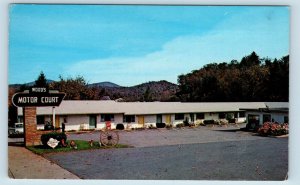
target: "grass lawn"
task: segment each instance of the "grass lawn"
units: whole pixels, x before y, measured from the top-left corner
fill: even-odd
[[[130,147],[130,146],[122,144],[119,144],[113,147],[109,147],[101,146],[100,147],[99,142],[94,141],[93,144],[93,146],[90,146],[89,141],[79,140],[74,140],[77,146],[77,149],[71,148],[69,144],[70,141],[67,142],[67,147],[58,147],[53,149],[47,146],[47,147],[43,145],[33,146],[29,146],[26,148],[37,154],[42,155],[47,153],[60,152],[81,151],[80,150],[100,149],[117,148],[126,148]]]

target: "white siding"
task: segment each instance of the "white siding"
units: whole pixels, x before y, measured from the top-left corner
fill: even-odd
[[[87,115],[70,115],[68,116],[67,117],[67,123],[65,123],[65,129],[66,131],[73,130],[80,130],[81,125],[83,129],[88,129],[89,127],[89,116]]]
[[[151,127],[150,126],[151,124],[152,127],[156,127],[156,115],[144,115],[144,126],[147,128]],[[135,126],[138,127],[138,125]]]
[[[274,122],[283,123],[284,123],[284,116],[288,116],[288,113],[268,113],[251,111],[247,111],[246,114],[246,119],[248,119],[248,115],[250,114],[251,115],[258,115],[259,117],[259,124],[262,125],[263,123],[263,115],[266,114],[271,114],[271,121],[273,118]],[[248,120],[247,121],[248,123]]]
[[[240,118],[236,118],[237,123],[244,123],[246,121],[246,117],[242,117]]]
[[[171,117],[171,124],[173,124],[174,126],[175,120],[175,114],[172,114]]]
[[[115,118],[114,123],[117,123],[115,124],[119,123],[123,123],[123,114],[115,114],[114,116]]]
[[[271,119],[274,119],[274,122],[284,123],[284,117],[289,115],[286,113],[272,113],[271,115]]]
[[[45,123],[50,122],[51,124],[52,120],[52,115],[45,115],[44,118]],[[46,124],[37,124],[37,130],[44,130],[44,125]],[[60,126],[61,128],[61,123],[63,123],[63,117],[61,116],[59,116],[59,120]]]
[[[119,123],[123,123],[123,114],[114,114],[114,121],[111,121],[111,129],[116,129],[116,125]],[[106,127],[106,126],[105,122],[101,122],[101,115],[98,115],[97,118],[97,128],[95,129],[105,129]],[[124,126],[126,129],[125,125]]]
[[[204,118],[204,120],[218,120],[219,118],[219,113],[205,113]]]
[[[171,119],[173,120],[171,122],[174,127],[176,127],[176,125],[184,123],[183,122],[183,120],[175,120],[175,114],[174,117],[173,115]]]
[[[144,116],[145,122],[146,123],[152,124],[156,125],[156,115],[146,115]]]

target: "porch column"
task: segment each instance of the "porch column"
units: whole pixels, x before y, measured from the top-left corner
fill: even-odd
[[[52,107],[52,113],[53,115],[52,120],[52,124],[54,128],[55,126],[55,107]]]

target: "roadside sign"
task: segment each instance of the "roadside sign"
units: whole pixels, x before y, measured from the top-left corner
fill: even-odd
[[[31,91],[17,93],[13,95],[12,100],[13,104],[17,107],[27,107],[32,106],[36,107],[43,106],[59,106],[65,96],[65,93],[58,92],[56,91],[52,92],[47,89],[48,88],[40,87],[33,87],[29,90]]]

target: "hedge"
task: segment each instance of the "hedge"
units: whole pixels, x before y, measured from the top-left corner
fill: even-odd
[[[166,126],[166,124],[164,123],[156,123],[156,127],[159,128],[165,128]]]

